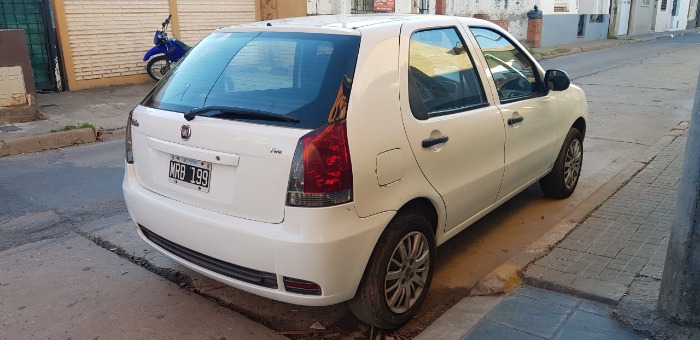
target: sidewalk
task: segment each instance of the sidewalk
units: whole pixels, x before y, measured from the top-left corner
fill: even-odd
[[[679,129],[668,134],[674,138],[625,185],[594,211],[545,256],[531,264],[522,275],[526,286],[522,286],[504,297],[469,297],[459,303],[419,335],[416,339],[633,339],[648,337],[682,339],[700,339],[700,328],[675,326],[659,316],[656,307],[670,230],[675,212],[676,195],[682,169],[686,136],[685,124],[681,124]]]
[[[653,40],[661,38],[670,38],[682,36],[688,34],[696,34],[700,32],[700,27],[686,30],[669,32],[664,32],[652,33],[640,35],[622,36],[616,39],[610,39],[591,41],[587,42],[561,45],[538,48],[532,48],[530,51],[537,60],[547,59],[572,54],[597,50],[631,44]]]
[[[139,103],[156,82],[150,82],[142,84],[106,87],[73,92],[51,93],[37,93],[37,100],[40,112],[45,119],[31,122],[0,125],[0,157],[10,155],[35,152],[102,140],[123,137],[127,118],[129,111]],[[88,128],[77,128],[83,124],[92,126]]]

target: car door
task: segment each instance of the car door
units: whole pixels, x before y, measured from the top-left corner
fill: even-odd
[[[485,76],[484,68],[476,66],[470,44],[465,40],[456,20],[453,25],[445,25],[446,20],[442,19],[439,27],[425,27],[425,23],[406,22],[402,27],[400,42],[400,99],[404,127],[413,153],[425,177],[442,197],[447,213],[445,231],[465,224],[469,219],[494,203],[502,180],[504,160],[504,121],[490,91],[485,91],[482,81]]]
[[[505,129],[505,171],[498,199],[503,198],[531,183],[551,168],[559,150],[558,135],[559,119],[557,99],[545,90],[540,70],[527,54],[522,51],[518,44],[514,44],[507,35],[491,28],[471,27],[470,30],[483,53],[480,57],[488,66],[490,84],[497,94],[498,105],[506,122]]]

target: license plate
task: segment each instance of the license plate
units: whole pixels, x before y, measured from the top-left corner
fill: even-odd
[[[171,158],[169,168],[169,182],[199,191],[209,193],[209,185],[211,178],[211,172],[212,166],[210,162],[206,162],[181,156],[171,155]]]

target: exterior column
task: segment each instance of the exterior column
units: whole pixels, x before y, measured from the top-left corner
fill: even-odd
[[[660,313],[675,322],[683,324],[700,325],[700,156],[700,101],[700,77],[699,77],[686,145],[684,165],[679,187],[675,220],[671,230],[659,297],[658,306]]]
[[[446,0],[436,0],[436,10],[435,14],[444,15],[446,14]]]
[[[538,48],[541,47],[542,23],[542,18],[538,19],[528,19],[528,26],[527,31],[526,44],[532,47]]]
[[[179,16],[177,6],[177,0],[169,0],[169,6],[170,14],[172,15],[170,25],[171,31],[172,29],[172,34],[176,39],[180,39],[180,33]]]

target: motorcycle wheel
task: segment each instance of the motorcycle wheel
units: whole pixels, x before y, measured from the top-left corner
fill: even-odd
[[[146,68],[148,75],[152,78],[157,81],[159,80],[170,70],[171,66],[169,61],[165,55],[161,55],[153,58],[148,61]]]

